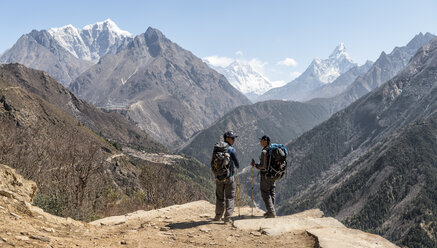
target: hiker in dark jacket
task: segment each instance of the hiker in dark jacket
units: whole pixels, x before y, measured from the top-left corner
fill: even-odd
[[[267,212],[264,215],[264,217],[269,218],[275,218],[276,214],[274,206],[275,196],[275,180],[267,176],[267,169],[269,161],[268,154],[268,150],[270,143],[270,138],[265,135],[260,138],[260,143],[262,150],[260,157],[260,163],[257,164],[252,158],[251,165],[260,170],[261,179],[260,180],[260,187],[261,195],[266,207]]]
[[[230,176],[221,180],[216,178],[216,205],[215,216],[214,220],[219,221],[222,217],[224,212],[224,223],[231,223],[231,218],[234,208],[234,202],[236,189],[235,170],[235,166],[238,170],[239,166],[239,161],[235,150],[232,146],[238,136],[237,136],[231,131],[227,131],[223,136],[225,142],[229,144],[228,152],[231,158],[229,166]]]

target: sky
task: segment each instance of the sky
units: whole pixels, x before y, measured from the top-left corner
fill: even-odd
[[[362,64],[369,60],[375,61],[383,50],[389,54],[395,46],[405,46],[418,32],[437,34],[437,0],[417,0],[413,1],[395,0],[332,0],[328,1],[258,0],[162,0],[156,1],[116,0],[86,0],[64,1],[0,0],[0,53],[11,47],[23,35],[34,29],[39,30],[71,24],[78,28],[108,19],[114,21],[121,29],[137,35],[145,32],[149,26],[159,29],[166,37],[201,58],[215,58],[217,62],[225,63],[236,59],[250,64],[273,81],[282,82],[289,82],[305,70],[314,58],[327,59],[330,54],[341,41],[345,44],[347,51],[355,62]]]

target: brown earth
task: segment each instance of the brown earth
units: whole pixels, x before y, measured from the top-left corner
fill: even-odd
[[[295,215],[279,217],[275,219],[262,219],[263,211],[254,208],[253,213],[250,207],[235,208],[233,225],[225,224],[221,221],[213,221],[214,211],[214,205],[205,201],[199,201],[148,211],[141,210],[121,216],[114,216],[88,223],[76,221],[70,218],[57,217],[46,213],[30,204],[31,200],[37,189],[35,183],[24,179],[8,166],[0,165],[0,247],[176,247],[337,247],[323,241],[328,239],[341,246],[341,241],[335,240],[333,233],[341,233],[340,237],[345,240],[353,240],[357,244],[364,244],[359,235],[373,238],[373,245],[366,244],[354,247],[396,247],[387,241],[376,235],[367,234],[357,230],[348,229],[335,219],[322,217],[323,213],[319,210],[311,210]],[[284,233],[273,230],[282,226],[288,230]],[[318,236],[328,232],[330,237]],[[307,231],[310,227],[313,231]]]

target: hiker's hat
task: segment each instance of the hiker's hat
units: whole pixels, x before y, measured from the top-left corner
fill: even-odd
[[[266,135],[263,135],[260,139],[260,140],[264,140],[268,142],[270,142],[270,137]]]
[[[228,136],[230,138],[234,138],[239,137],[232,131],[229,131],[225,132],[223,136],[225,140]]]

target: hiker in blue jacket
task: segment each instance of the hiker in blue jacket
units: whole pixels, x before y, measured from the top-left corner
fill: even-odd
[[[231,223],[231,218],[234,208],[234,202],[236,189],[235,170],[235,166],[238,170],[239,166],[239,161],[235,150],[232,146],[238,136],[232,131],[227,131],[223,136],[225,142],[229,144],[228,152],[230,156],[229,172],[229,177],[224,178],[222,179],[216,178],[216,205],[215,216],[214,220],[219,221],[222,217],[224,212],[224,223]]]
[[[276,214],[274,206],[275,196],[275,180],[267,176],[267,169],[269,160],[268,155],[268,151],[270,143],[270,136],[265,135],[260,138],[260,143],[262,150],[260,157],[260,163],[256,164],[253,158],[250,165],[260,170],[261,179],[260,180],[260,187],[261,195],[266,207],[267,212],[264,215],[265,218],[275,218]]]

